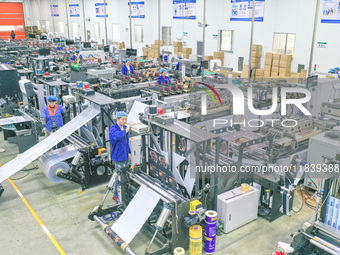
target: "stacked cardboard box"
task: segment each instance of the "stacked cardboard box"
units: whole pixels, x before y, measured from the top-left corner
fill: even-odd
[[[266,53],[265,58],[264,74],[264,78],[267,78],[271,76],[272,65],[273,57],[273,53]]]
[[[249,66],[248,65],[244,65],[243,68],[241,75],[241,78],[248,78],[249,76]]]
[[[228,78],[229,72],[226,70],[220,70],[219,72],[220,76]]]
[[[252,46],[252,68],[260,68],[260,62],[262,49],[262,45],[258,45],[254,44]]]
[[[264,69],[256,69],[255,78],[256,81],[263,81],[264,77]]]
[[[143,47],[143,56],[148,56],[148,49],[149,49],[151,48]]]
[[[192,53],[192,48],[182,48],[183,58],[185,59],[189,59],[189,55],[193,54]]]
[[[182,56],[182,42],[173,42],[174,48],[174,54],[177,54],[178,56]]]
[[[291,68],[292,55],[286,55],[282,54],[280,58],[279,69],[279,76],[282,77],[289,77],[290,72]]]
[[[119,43],[119,49],[125,49],[125,43],[123,42],[121,43]]]
[[[155,50],[153,48],[149,48],[148,51],[147,58],[149,59],[153,59],[154,58]]]
[[[307,70],[301,69],[299,78],[304,79],[308,78],[307,77]]]
[[[271,77],[278,77],[279,75],[279,66],[280,62],[281,54],[275,54],[274,52],[273,57],[271,71]]]
[[[158,58],[159,56],[159,45],[157,44],[151,44],[151,49],[153,50],[152,53],[152,58]]]
[[[38,32],[38,28],[39,27],[35,26],[30,27],[32,26],[26,26],[24,27],[25,33],[25,35],[28,39],[29,35],[29,34],[34,34],[36,35],[40,34]],[[32,29],[33,29],[33,33],[32,33]]]
[[[154,44],[157,45],[159,44],[159,41],[157,40],[156,39]],[[160,46],[163,46],[163,40],[160,40]]]
[[[214,52],[213,55],[213,59],[216,59],[221,61],[221,65],[224,66],[224,52]]]
[[[204,56],[204,60],[212,60],[213,58],[213,56]]]
[[[232,78],[236,78],[241,76],[241,72],[232,72]]]

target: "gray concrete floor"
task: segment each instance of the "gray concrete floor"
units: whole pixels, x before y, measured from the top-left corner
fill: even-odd
[[[123,254],[102,231],[98,225],[87,218],[90,211],[101,202],[105,192],[105,184],[85,190],[81,195],[76,192],[80,190],[80,185],[68,181],[61,184],[54,184],[46,178],[38,168],[27,172],[21,171],[12,176],[14,182],[50,232],[59,244],[66,254],[82,255],[91,254]],[[16,192],[8,180],[1,183],[6,189],[0,199],[0,254],[5,255],[22,254],[60,254],[31,213]],[[216,255],[271,254],[275,250],[278,241],[291,242],[290,234],[298,230],[304,222],[310,220],[314,212],[305,205],[303,209],[298,215],[293,212],[290,217],[284,216],[271,223],[262,218],[256,220],[228,234],[217,236]],[[18,152],[17,144],[10,144],[3,140],[2,132],[0,132],[0,147],[7,148],[5,152],[0,154],[0,164],[4,164],[14,158]],[[142,230],[130,244],[133,250],[139,255],[143,254],[152,236],[145,234]],[[296,194],[294,204],[295,211],[301,206],[301,197]],[[35,162],[26,168],[31,168],[38,164]]]

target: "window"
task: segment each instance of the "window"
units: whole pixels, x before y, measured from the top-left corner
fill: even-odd
[[[274,33],[273,48],[273,52],[275,53],[279,53],[283,54],[292,55],[294,54],[295,40],[295,34],[283,33]]]
[[[172,28],[170,27],[162,27],[162,39],[165,47],[166,46],[171,46],[172,38]]]
[[[97,41],[99,41],[100,37],[100,27],[99,23],[94,23],[94,39]]]
[[[120,24],[112,24],[112,26],[113,38],[112,36],[113,41],[117,41],[116,42],[120,41]]]
[[[134,28],[135,42],[138,43],[143,43],[143,26],[141,25],[135,25]]]
[[[231,30],[220,30],[219,33],[219,50],[221,51],[225,51],[232,52],[233,50],[233,31]]]
[[[76,22],[72,22],[73,34],[74,37],[78,37],[79,36],[78,29],[78,23]]]
[[[59,21],[59,34],[64,34],[64,25],[62,21]]]

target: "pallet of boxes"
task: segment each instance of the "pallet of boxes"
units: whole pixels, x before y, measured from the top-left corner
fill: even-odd
[[[26,26],[24,27],[25,33],[26,38],[29,38],[29,34],[33,34],[37,36],[38,35],[39,35],[38,31],[38,27],[36,26]]]
[[[192,53],[192,48],[184,48],[183,46],[182,51],[182,55],[183,59],[189,59],[189,58]]]
[[[157,59],[159,56],[159,47],[162,46],[163,46],[163,40],[160,40],[160,44],[158,40],[155,40],[153,45],[152,43],[150,48],[148,48],[147,53],[147,59]],[[142,49],[144,50],[144,48]],[[144,53],[144,51],[142,52]]]
[[[179,56],[183,56],[182,52],[183,46],[182,47],[182,42],[173,42],[174,51],[174,55],[175,53],[179,58]]]
[[[254,68],[259,69],[260,67],[261,56],[262,50],[262,45],[258,45],[254,44],[252,46],[252,66],[251,64],[252,68]]]

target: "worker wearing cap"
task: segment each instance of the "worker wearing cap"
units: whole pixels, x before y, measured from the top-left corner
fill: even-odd
[[[132,124],[128,127],[126,126],[127,120],[127,113],[121,111],[116,113],[116,117],[117,121],[110,129],[110,140],[112,147],[111,153],[112,159],[115,163],[115,171],[119,173],[119,169],[127,166],[131,156],[131,150],[129,144],[129,132],[131,128]]]
[[[125,64],[122,68],[121,71],[123,76],[124,75],[134,74],[134,72],[133,68],[131,64],[131,60],[129,59],[125,59]]]
[[[88,62],[87,60],[86,64],[96,64],[93,54],[90,54],[88,57]]]
[[[62,51],[63,49],[60,42],[59,44],[58,42],[58,46],[56,47],[56,51]]]
[[[57,103],[58,99],[56,96],[49,96],[48,98],[47,96],[48,106],[44,108],[41,116],[42,120],[43,128],[43,132],[45,133],[45,137],[49,136],[53,131],[63,126],[63,119],[62,114],[64,113],[65,109],[62,105],[58,105]]]
[[[170,80],[168,76],[167,75],[167,69],[163,68],[161,68],[160,71],[161,75],[157,78],[157,84],[166,84],[170,83]]]
[[[180,62],[179,61],[176,65],[176,70],[179,71]],[[179,56],[178,59],[182,59],[182,56]]]
[[[331,69],[330,69],[328,73],[335,74],[337,74],[339,79],[340,77],[340,67],[336,67]]]
[[[79,62],[83,60],[83,58],[81,54],[80,55],[80,50],[76,49],[78,50],[75,50],[75,53],[72,58],[72,61],[74,61],[79,64]]]
[[[67,55],[72,53],[72,52],[68,46],[67,46],[65,50],[65,54],[67,54]]]

